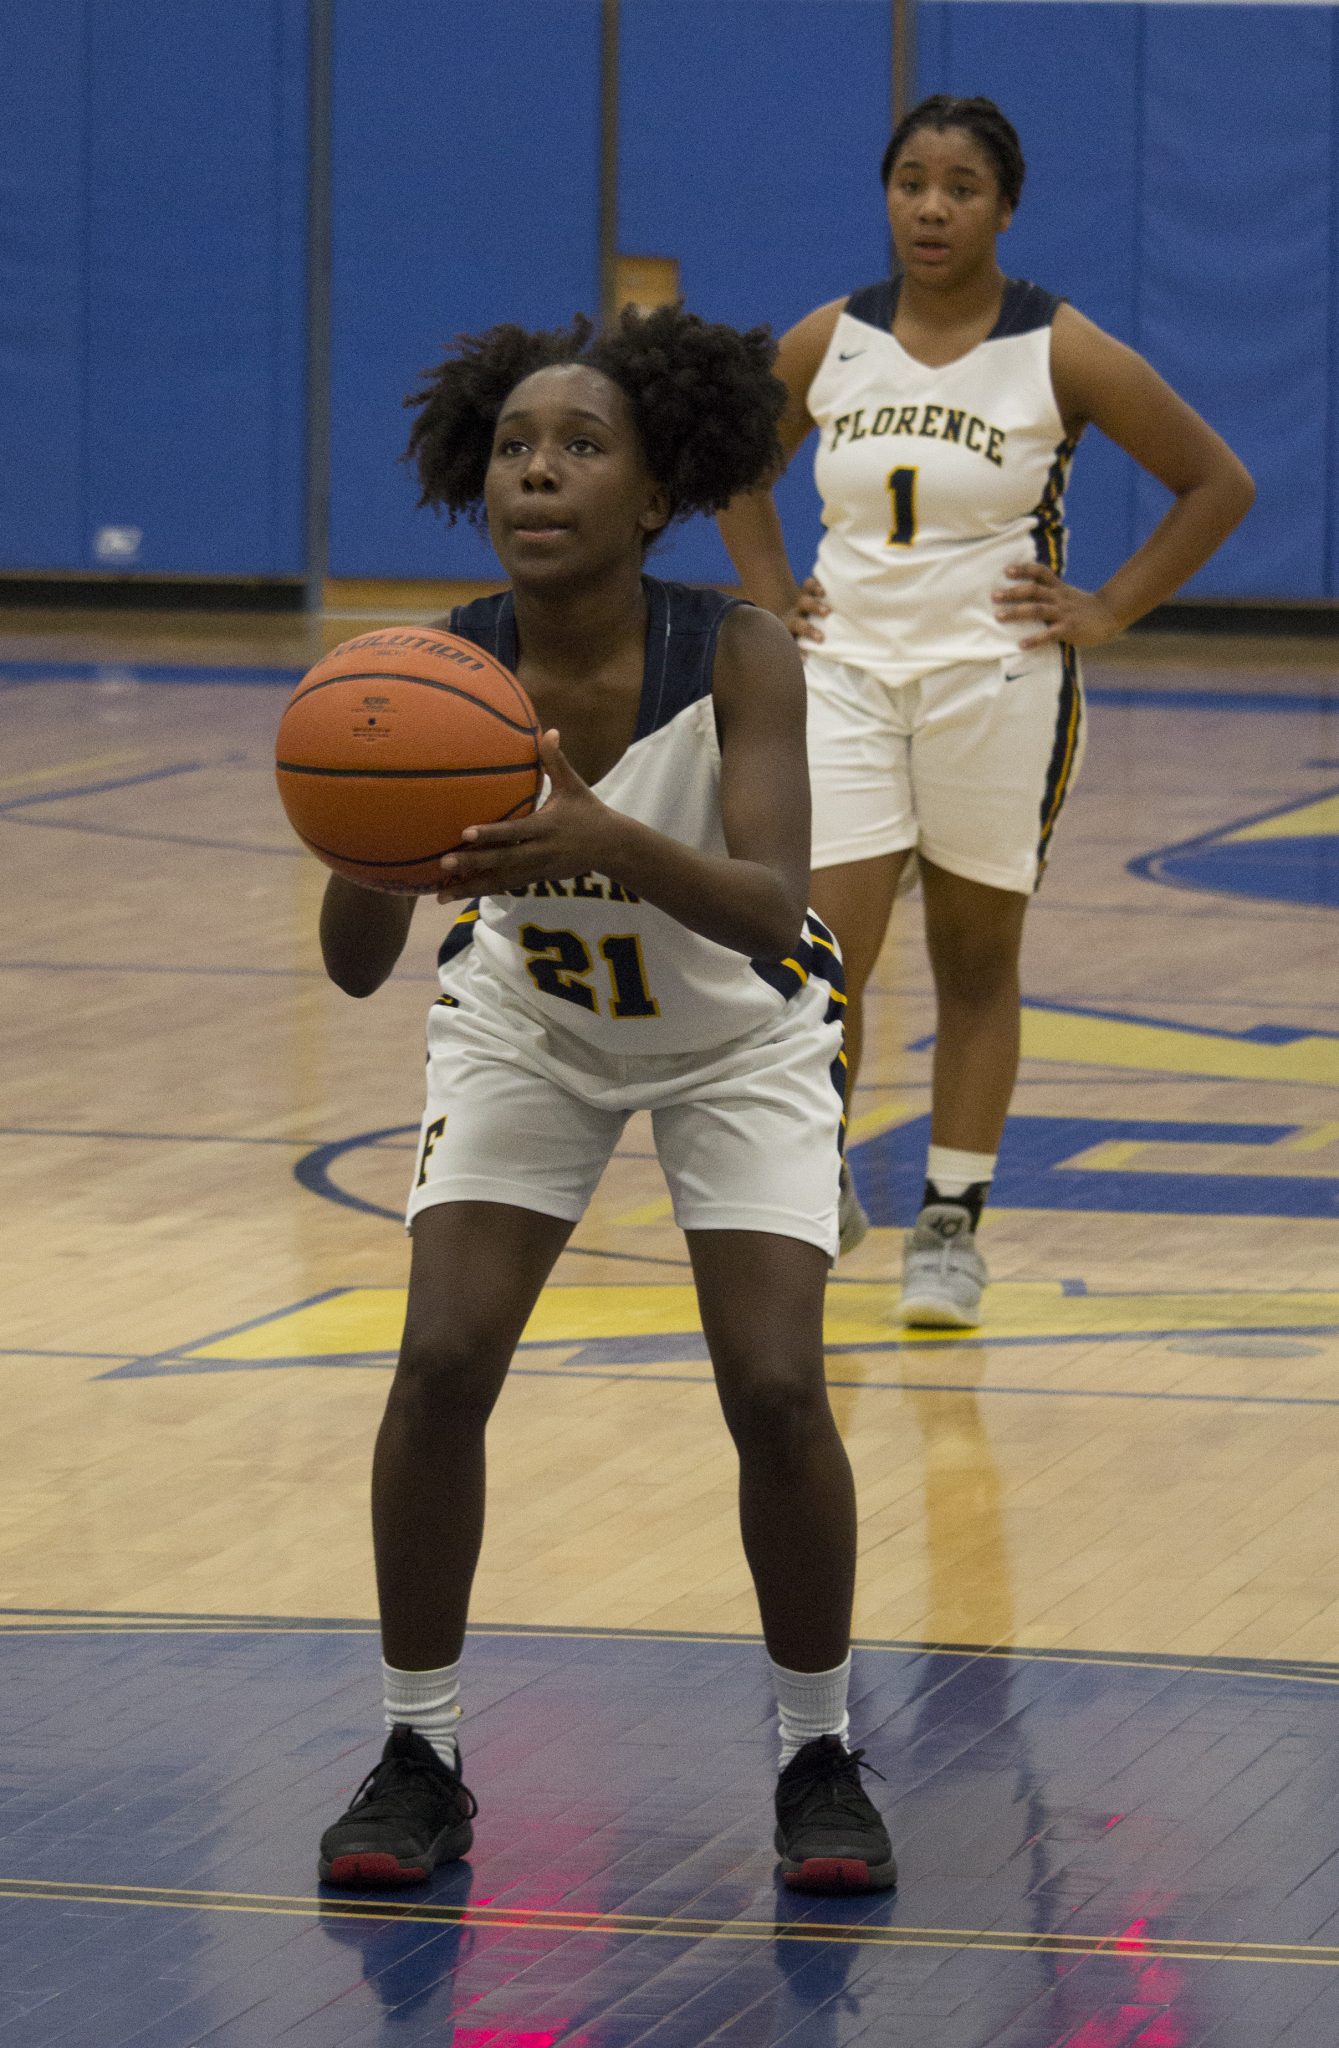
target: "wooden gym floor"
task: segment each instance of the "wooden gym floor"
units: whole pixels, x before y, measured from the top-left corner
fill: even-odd
[[[898,1898],[840,1904],[778,1894],[767,1840],[771,1740],[725,1439],[648,1130],[635,1123],[528,1333],[493,1429],[490,1514],[467,1677],[466,1759],[483,1808],[472,1862],[397,1904],[322,1901],[312,1844],[375,1755],[378,1697],[366,1473],[402,1308],[408,1249],[398,1219],[419,1110],[421,1038],[442,914],[427,908],[392,984],[362,1005],[324,983],[314,935],[323,872],[291,842],[272,789],[272,734],[286,690],[319,650],[366,622],[0,618],[6,1309],[0,1368],[9,1423],[0,1509],[0,2044],[484,2044],[976,2048],[1331,2048],[1339,2029],[1339,701],[1334,645],[1132,637],[1089,661],[1090,752],[1028,927],[1024,1064],[983,1244],[994,1276],[986,1325],[968,1341],[899,1331],[888,1281],[920,1182],[933,1017],[915,899],[902,902],[881,972],[852,1134],[854,1169],[877,1227],[830,1289],[830,1382],[861,1490],[857,1718],[905,1871]]]

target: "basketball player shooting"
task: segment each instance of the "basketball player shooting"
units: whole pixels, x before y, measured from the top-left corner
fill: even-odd
[[[442,864],[442,896],[467,901],[440,950],[441,993],[430,1013],[427,1101],[408,1212],[413,1244],[406,1328],[373,1463],[373,1516],[389,1735],[381,1761],[321,1842],[320,1875],[334,1885],[414,1884],[470,1848],[476,1804],[460,1772],[460,1658],[483,1527],[486,1426],[527,1319],[633,1111],[650,1110],[658,1153],[686,1239],[719,1395],[739,1455],[741,1523],[780,1715],[775,1845],[788,1883],[827,1892],[891,1887],[896,1873],[889,1840],[845,1739],[856,1532],[853,1481],[823,1383],[822,1314],[826,1272],[835,1253],[843,1086],[841,965],[828,932],[806,909],[810,822],[801,659],[783,623],[739,600],[646,577],[645,551],[672,519],[720,508],[773,469],[784,390],[771,374],[772,344],[672,309],[625,316],[611,335],[498,328],[460,345],[421,391],[411,440],[426,503],[486,521],[511,589],[456,610],[448,628],[515,671],[537,709],[551,793],[533,817],[481,828]],[[331,876],[320,925],[327,971],[349,994],[370,995],[391,972],[406,940],[415,902]]]

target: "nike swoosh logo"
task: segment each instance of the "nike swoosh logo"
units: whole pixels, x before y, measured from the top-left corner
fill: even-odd
[[[863,349],[859,351],[845,352],[839,352],[839,360],[846,361],[853,359],[858,356],[863,355],[866,351]]]
[[[1012,673],[1005,672],[1004,679],[1007,682],[1012,682],[1020,679],[1028,673],[1025,670]]]

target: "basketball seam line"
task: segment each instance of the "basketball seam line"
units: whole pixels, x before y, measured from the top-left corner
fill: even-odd
[[[539,732],[538,724],[522,724],[466,689],[430,678],[387,671],[374,671],[339,675],[321,679],[293,696],[287,709],[292,710],[319,690],[341,683],[400,681],[458,696],[512,729],[536,740]]]
[[[419,855],[410,854],[384,859],[348,855],[336,849],[326,848],[300,831],[298,837],[315,854],[342,862],[349,866],[367,869],[413,868],[442,859],[446,854],[461,850],[465,842],[458,841],[440,850]],[[439,886],[436,882],[428,881],[421,886],[428,888]]]
[[[277,759],[275,772],[330,778],[399,779],[450,779],[476,776],[535,775],[540,765],[535,761],[525,761],[509,764],[443,769],[388,768],[355,766],[347,767],[331,767],[293,763]]]

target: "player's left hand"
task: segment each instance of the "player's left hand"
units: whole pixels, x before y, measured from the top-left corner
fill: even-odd
[[[527,817],[465,830],[460,850],[442,857],[443,882],[436,900],[446,903],[522,887],[541,881],[560,881],[593,871],[604,872],[601,864],[608,856],[614,814],[592,792],[563,756],[556,728],[542,734],[538,750],[551,787],[544,803]]]
[[[1019,648],[1028,649],[1054,642],[1065,642],[1079,648],[1091,648],[1114,638],[1123,628],[1100,595],[1068,585],[1050,568],[1039,563],[1021,562],[1008,565],[1003,573],[1009,582],[992,592],[996,619],[1005,624],[1021,624],[1040,621],[1044,629],[1021,639]]]

